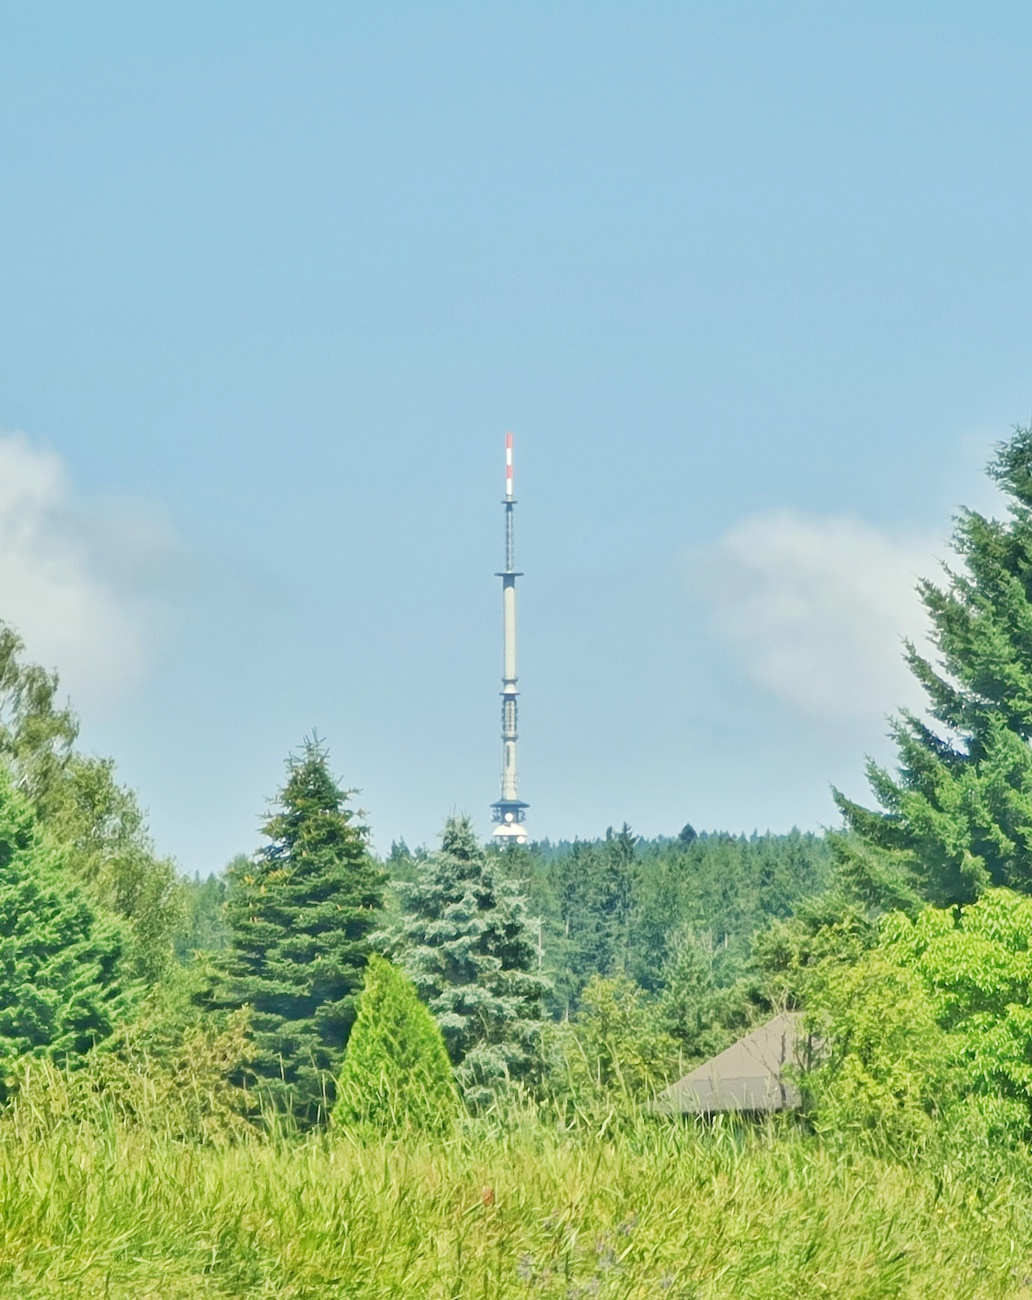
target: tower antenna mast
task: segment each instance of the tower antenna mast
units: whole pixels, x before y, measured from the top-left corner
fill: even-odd
[[[517,695],[516,579],[523,575],[515,570],[514,535],[514,512],[516,504],[513,476],[513,436],[511,432],[505,435],[505,462],[506,466],[505,495],[502,502],[505,513],[505,568],[495,576],[502,578],[503,620],[502,741],[503,755],[500,799],[492,805],[493,821],[498,824],[493,837],[500,842],[526,843],[527,836],[524,821],[527,804],[519,800],[517,765]]]

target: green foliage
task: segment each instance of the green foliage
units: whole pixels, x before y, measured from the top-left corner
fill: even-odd
[[[1032,1127],[1032,899],[1007,890],[990,889],[975,904],[956,910],[923,909],[913,918],[896,912],[881,919],[879,943],[854,962],[826,958],[812,968],[809,993],[813,1024],[829,1046],[827,1059],[816,1079],[822,1123],[831,1131],[862,1123],[896,1139],[929,1136],[931,1119],[958,1105],[964,1096],[979,1097],[982,1113],[997,1125],[1009,1121],[1019,1133]]]
[[[668,968],[686,930],[707,941],[715,984],[730,985],[745,971],[752,936],[772,920],[789,917],[803,901],[824,891],[830,879],[830,855],[822,838],[795,830],[786,835],[731,836],[726,834],[700,835],[685,842],[664,841],[640,846],[641,885],[636,899],[631,969],[646,987],[658,987],[657,974]]]
[[[226,1014],[202,1014],[189,997],[199,986],[199,972],[171,971],[160,984],[151,989],[133,1016],[120,1025],[103,1046],[88,1053],[74,1072],[55,1068],[51,1062],[22,1057],[13,1068],[15,1122],[23,1133],[34,1127],[41,1137],[58,1123],[89,1124],[101,1118],[138,1130],[159,1134],[170,1141],[217,1145],[238,1142],[253,1129],[246,1117],[252,1106],[248,1094],[229,1080],[246,1068],[253,1054],[246,1009]]]
[[[153,982],[167,968],[171,955],[173,935],[180,923],[182,902],[176,872],[170,860],[156,858],[135,794],[115,782],[113,761],[83,756],[75,750],[79,722],[70,708],[57,703],[58,677],[36,665],[22,663],[23,643],[10,628],[0,622],[0,759],[8,764],[16,788],[28,798],[43,832],[61,849],[63,859],[101,907],[128,922],[130,940],[128,958],[135,974]]]
[[[709,953],[712,981],[717,988],[733,986],[747,971],[751,938],[773,919],[788,917],[804,898],[822,893],[831,876],[831,858],[823,838],[795,831],[787,835],[739,836],[682,834],[677,839],[638,841],[626,827],[602,840],[557,845],[543,844],[500,858],[500,870],[515,871],[535,913],[541,916],[545,972],[553,979],[552,1011],[559,1015],[575,1015],[584,986],[595,975],[627,974],[652,993],[662,992],[682,944],[682,936],[690,932]]]
[[[779,1008],[800,1007],[809,991],[813,970],[820,965],[824,968],[855,964],[878,942],[878,927],[866,909],[835,889],[802,905],[794,916],[784,920],[776,920],[753,937],[752,962],[758,978],[760,991],[770,1006]]]
[[[187,963],[201,954],[224,952],[230,945],[230,934],[225,913],[228,885],[227,876],[211,874],[205,879],[186,879],[182,881],[183,913],[179,929],[175,936],[175,953],[180,962]],[[227,867],[227,872],[240,873],[249,869],[250,864],[245,855],[237,855]]]
[[[825,1060],[808,1082],[822,1133],[841,1139],[855,1130],[864,1130],[891,1147],[905,1149],[928,1141],[933,1133],[933,1122],[959,1096],[954,1059],[948,1038],[937,1021],[933,1001],[920,975],[879,948],[865,953],[855,965],[827,960],[812,971],[810,1027],[825,1045]]]
[[[6,771],[0,766],[0,1072],[9,1073],[18,1057],[44,1057],[75,1064],[96,1044],[107,1040],[128,1002],[122,966],[127,939],[117,922],[100,917],[82,887],[72,881],[58,853],[43,840],[27,800],[13,788]]]
[[[459,1104],[450,1062],[440,1028],[403,971],[375,953],[368,962],[365,985],[359,1001],[356,1023],[350,1035],[338,1084],[333,1118],[341,1127],[366,1129],[395,1134],[412,1130],[445,1135],[455,1125]]]
[[[567,852],[552,861],[550,875],[558,912],[557,990],[567,1012],[575,1005],[582,989],[594,975],[608,977],[625,968],[636,891],[639,881],[636,840],[626,823],[616,835],[611,827],[601,843],[575,842]]]
[[[624,975],[606,979],[596,975],[583,991],[580,1011],[574,1023],[565,1022],[551,1031],[550,1040],[553,1055],[554,1089],[559,1097],[567,1094],[581,1111],[610,1110],[633,1111],[678,1073],[682,1062],[676,1041],[664,1029],[655,1004],[641,988]]]
[[[508,1081],[533,1079],[539,1067],[542,1000],[550,981],[535,972],[539,959],[523,899],[512,882],[503,878],[479,842],[468,818],[451,817],[444,828],[441,848],[422,862],[417,881],[400,887],[404,910],[402,921],[403,963],[441,1028],[464,1098],[473,1108],[488,1105]]]
[[[836,792],[836,798],[850,828],[872,849],[866,862],[855,863],[856,874],[863,879],[865,866],[877,865],[875,876],[890,878],[892,892],[915,892],[939,905],[970,902],[991,885],[1032,893],[1032,578],[1032,429],[1020,429],[998,451],[989,471],[1007,494],[1010,517],[1003,522],[966,510],[957,519],[953,545],[961,564],[956,570],[947,569],[944,588],[923,580],[920,590],[940,657],[936,666],[910,645],[906,648],[909,665],[929,697],[932,725],[905,711],[893,725],[900,758],[897,778],[872,762],[867,772],[881,811],[868,810]]]
[[[883,921],[883,946],[888,956],[900,965],[916,971],[926,985],[939,1024],[947,1031],[957,1060],[975,1091],[986,1096],[996,1095],[1021,1104],[1027,1127],[1032,1123],[1032,899],[1001,889],[987,890],[976,903],[953,913],[927,908],[912,920],[897,914]]]
[[[238,1140],[250,1127],[246,1118],[253,1106],[247,1094],[232,1082],[253,1061],[254,1047],[250,1035],[250,1014],[246,1008],[226,1013],[203,1013],[193,997],[204,981],[204,971],[175,971],[152,990],[135,1015],[121,1026],[103,1050],[92,1053],[83,1072],[82,1085],[89,1085],[121,1122],[154,1129],[178,1140],[217,1145]],[[81,1105],[80,1118],[86,1118],[86,1107]]]
[[[307,1125],[328,1119],[335,1079],[351,1027],[369,953],[369,937],[380,917],[385,875],[368,854],[366,829],[347,806],[348,797],[331,775],[326,751],[316,739],[308,739],[299,755],[288,759],[286,780],[276,810],[262,829],[270,842],[251,859],[237,860],[230,869],[226,914],[232,946],[214,959],[221,975],[210,995],[211,1005],[226,1008],[250,1006],[256,1051],[251,1070],[263,1100]]]
[[[769,1015],[769,1006],[752,982],[743,979],[730,986],[719,986],[714,979],[714,949],[708,937],[687,932],[681,936],[664,972],[663,987],[656,1001],[658,1024],[677,1045],[681,1064],[687,1068],[718,1053],[751,1028],[759,1018]]]
[[[16,788],[28,799],[44,823],[63,801],[61,793],[65,771],[78,734],[78,721],[70,707],[57,707],[58,676],[36,665],[22,663],[23,642],[7,624],[0,623],[0,757],[9,765]]]
[[[399,841],[392,841],[390,852],[384,863],[390,882],[414,882],[418,877],[421,862],[425,860],[426,854],[424,848],[412,853],[403,839]]]
[[[689,933],[683,936],[659,994],[649,992],[623,973],[609,978],[594,976],[582,992],[578,1015],[551,1028],[547,1036],[551,1102],[561,1109],[569,1101],[581,1112],[599,1113],[613,1110],[630,1115],[651,1099],[659,1088],[725,1048],[770,1012],[745,981],[731,987],[717,987],[712,980],[712,952]]]
[[[171,963],[174,936],[184,922],[184,888],[171,860],[157,857],[135,794],[116,782],[112,760],[87,758],[73,752],[52,782],[47,799],[44,825],[50,838],[62,846],[69,867],[104,907],[127,922],[132,940],[131,960],[135,973],[150,983],[159,978]]]

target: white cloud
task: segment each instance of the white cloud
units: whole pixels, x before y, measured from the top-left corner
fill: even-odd
[[[690,556],[690,580],[705,602],[713,631],[738,654],[750,677],[802,712],[833,722],[882,717],[903,705],[920,708],[924,698],[902,660],[902,637],[922,641],[927,624],[915,587],[920,576],[936,578],[940,571],[935,556],[946,551],[942,541],[932,537],[891,537],[861,521],[845,517],[804,515],[788,509],[753,515],[736,524],[714,545],[696,549]]]
[[[0,434],[0,618],[14,628],[26,642],[27,658],[59,671],[63,688],[77,704],[97,704],[122,691],[139,677],[145,662],[145,610],[128,577],[135,550],[153,546],[145,530],[131,523],[117,510],[93,507],[75,494],[65,462],[54,451],[34,445],[21,433]]]

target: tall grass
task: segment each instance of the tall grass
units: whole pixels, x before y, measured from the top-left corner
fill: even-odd
[[[642,1120],[610,1134],[550,1126],[531,1116],[473,1125],[443,1145],[418,1139],[364,1144],[333,1133],[292,1140],[253,1136],[220,1146],[179,1140],[157,1127],[128,1126],[109,1115],[86,1121],[44,1113],[27,1098],[0,1120],[0,1297],[167,1300],[201,1297],[337,1297],[471,1298],[676,1297],[780,1300],[799,1297],[1032,1297],[1032,1176],[1018,1156],[991,1182],[956,1157],[903,1166],[857,1149],[834,1151],[788,1124],[748,1131],[726,1123],[704,1128]]]

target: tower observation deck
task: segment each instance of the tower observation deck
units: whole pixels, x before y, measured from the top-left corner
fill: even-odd
[[[513,435],[507,432],[505,496],[502,503],[505,511],[505,568],[497,574],[502,580],[503,614],[502,742],[503,754],[500,798],[492,806],[493,822],[498,823],[493,836],[501,842],[525,843],[527,836],[524,821],[527,804],[519,799],[517,763],[517,696],[516,579],[523,575],[515,569],[514,534],[514,512],[516,504],[513,482]]]

